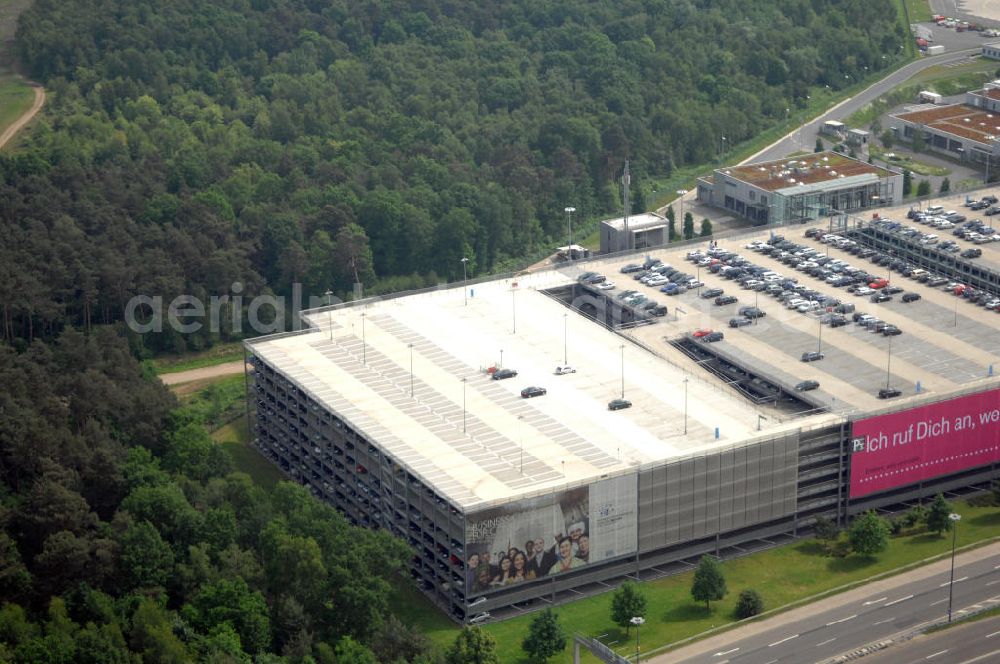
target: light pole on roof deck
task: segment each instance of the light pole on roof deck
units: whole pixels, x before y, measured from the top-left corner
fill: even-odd
[[[327,298],[328,311],[329,340],[332,342],[332,334],[333,330],[332,325],[332,301],[333,291],[328,289],[324,294]]]
[[[410,385],[411,399],[414,395],[413,366],[413,344],[411,343],[407,345],[409,349],[410,371]]]
[[[687,435],[687,428],[688,406],[688,384],[689,380],[686,376],[683,380],[684,386],[684,435]]]
[[[564,313],[564,365],[568,365],[568,313]]]
[[[624,351],[625,345],[621,343],[620,347],[621,353],[621,398],[624,399]]]
[[[467,257],[462,257],[464,258],[460,259],[463,265],[463,290],[464,306],[467,306],[467,295],[468,291],[467,284],[467,264],[469,260]]]
[[[563,209],[567,213],[568,227],[568,236],[567,255],[567,259],[571,261],[573,260],[572,247],[573,243],[572,238],[572,226],[571,217],[572,213],[576,211],[576,207],[568,206]]]
[[[366,341],[365,324],[366,312],[361,312],[362,330],[363,352],[363,365],[366,365]]]

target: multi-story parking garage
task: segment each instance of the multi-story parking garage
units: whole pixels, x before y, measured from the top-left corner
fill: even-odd
[[[699,554],[735,555],[793,538],[820,513],[843,522],[862,509],[893,505],[941,491],[988,482],[995,474],[1000,394],[990,368],[1000,357],[1000,314],[965,308],[952,330],[951,296],[914,282],[923,299],[906,305],[897,301],[865,306],[905,331],[900,337],[883,337],[856,326],[826,329],[820,316],[779,307],[766,294],[742,289],[705,268],[697,268],[705,288],[719,287],[738,296],[734,304],[717,306],[694,289],[671,297],[633,281],[617,269],[635,256],[588,261],[520,277],[305,312],[306,331],[248,341],[253,427],[258,448],[291,476],[306,484],[359,525],[385,528],[413,546],[413,577],[440,606],[459,620],[493,617],[598,591],[626,576],[648,578],[684,568]],[[628,287],[668,306],[668,315],[616,328],[611,304]],[[802,286],[836,290],[742,246],[750,237],[729,244],[764,269],[797,277]],[[744,328],[726,327],[740,306],[755,304],[769,315]],[[619,284],[602,288],[577,281],[583,271],[600,271]],[[697,328],[724,329],[724,340],[707,345],[690,334]],[[655,252],[663,261],[680,266],[689,247]],[[904,394],[890,402],[878,399],[878,390],[890,383]],[[801,353],[821,348],[823,361],[800,363]],[[797,393],[795,385],[806,379],[818,381],[819,389]],[[546,389],[541,396],[521,398],[528,386]],[[518,375],[500,381],[490,378],[502,368]],[[842,250],[802,239],[833,256]],[[609,403],[622,398],[632,406],[610,411]],[[569,365],[576,371],[556,375],[555,368]]]

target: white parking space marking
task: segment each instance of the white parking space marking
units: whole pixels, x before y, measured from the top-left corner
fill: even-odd
[[[935,653],[934,653],[925,657],[925,659],[931,659],[940,655],[947,653],[949,651],[946,649]]]
[[[822,646],[830,643],[836,640],[836,636],[820,643],[816,644],[817,648]]]

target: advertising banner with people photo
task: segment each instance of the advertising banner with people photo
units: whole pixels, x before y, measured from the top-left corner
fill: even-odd
[[[854,498],[902,486],[995,462],[1000,460],[1000,388],[853,422],[852,441],[850,496]]]
[[[471,515],[466,529],[466,584],[471,593],[483,593],[501,587],[551,576],[635,552],[637,544],[637,477],[631,475],[601,481],[588,486],[532,498]]]

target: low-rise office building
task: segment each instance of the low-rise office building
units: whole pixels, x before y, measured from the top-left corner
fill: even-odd
[[[892,129],[898,139],[912,143],[918,134],[922,136],[925,149],[978,165],[986,169],[993,167],[1000,152],[1000,82],[994,81],[983,88],[966,92],[964,103],[945,105],[920,105],[892,115],[893,122]]]
[[[720,168],[710,176],[698,180],[698,200],[726,210],[738,216],[746,218],[758,225],[799,223],[838,213],[856,213],[874,207],[893,204],[902,197],[902,172],[869,164],[836,152],[829,151],[806,156]]]

